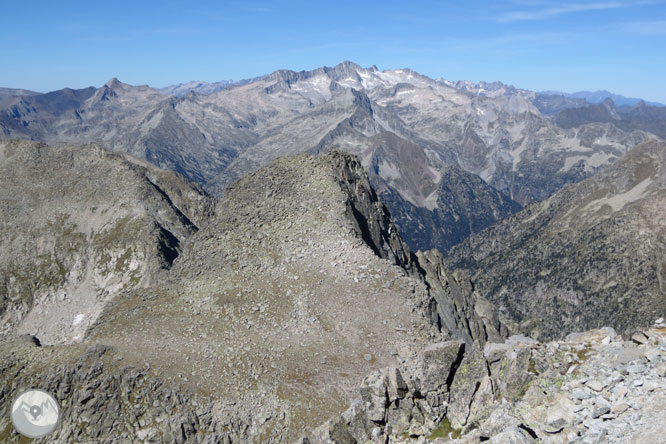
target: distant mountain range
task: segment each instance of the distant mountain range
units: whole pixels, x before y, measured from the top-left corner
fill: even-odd
[[[37,95],[41,93],[23,89],[5,88],[0,87],[0,101],[13,96],[28,96]]]
[[[225,80],[217,82],[192,81],[185,83],[181,83],[177,85],[172,85],[156,89],[161,93],[178,97],[182,97],[192,92],[203,95],[209,95],[230,87],[241,85],[257,80],[258,79],[245,79],[237,81],[229,80]]]
[[[581,99],[555,99],[500,83],[435,80],[409,69],[379,70],[345,62],[335,66],[300,72],[282,70],[243,82],[208,84],[200,81],[161,90],[145,86],[131,86],[114,79],[99,88],[65,89],[45,94],[12,96],[0,101],[0,132],[4,138],[23,138],[54,143],[96,143],[117,151],[125,152],[181,174],[203,186],[208,192],[220,196],[228,185],[281,156],[305,152],[319,153],[337,148],[359,155],[381,197],[385,199],[408,244],[417,249],[436,247],[445,252],[458,242],[520,209],[522,205],[547,198],[568,183],[580,181],[613,162],[633,146],[649,138],[661,121],[629,125],[626,119],[599,119]],[[643,111],[631,111],[631,122],[660,114],[647,104]],[[558,114],[573,108],[589,115],[569,117]],[[463,203],[475,202],[475,210]]]
[[[631,98],[609,92],[605,90],[600,90],[596,91],[582,91],[571,93],[566,93],[558,91],[544,91],[539,94],[548,95],[563,96],[567,98],[576,99],[582,99],[593,104],[601,103],[607,99],[611,99],[617,106],[622,107],[628,106],[629,107],[635,106],[641,102],[645,102],[647,105],[663,107],[666,105],[658,102],[653,102],[638,98]]]
[[[596,122],[607,122],[626,131],[641,130],[650,132],[666,139],[666,107],[657,107],[648,105],[643,101],[632,107],[617,107],[612,99],[607,98],[601,104],[592,104],[581,107],[564,109],[552,117],[554,122],[564,128],[574,128],[584,124]]]
[[[194,92],[205,95],[217,92],[234,84],[234,81],[230,80],[224,80],[222,81],[212,83],[199,81],[193,81],[185,83],[181,83],[176,85],[171,85],[161,88],[157,88],[157,90],[165,94],[178,97],[182,97],[191,92]]]
[[[541,91],[536,94],[546,96],[561,96],[568,99],[579,99],[570,102],[571,106],[602,103],[606,99],[611,99],[619,107],[631,107],[643,102],[651,106],[666,107],[664,104],[639,98],[631,98],[604,90],[596,91],[580,91],[572,93],[567,93],[559,91]],[[258,80],[262,77],[251,78],[237,81],[227,80],[216,82],[192,81],[156,89],[165,94],[182,97],[190,92],[194,92],[205,95],[214,93],[234,85],[240,85]],[[515,87],[498,82],[483,82],[475,83],[468,81],[449,81],[442,78],[437,80],[461,90],[482,94],[486,96],[496,94],[500,91],[504,93],[508,91],[520,91]]]

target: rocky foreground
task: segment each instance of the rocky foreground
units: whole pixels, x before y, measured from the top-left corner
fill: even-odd
[[[358,385],[368,373],[420,354],[428,344],[448,339],[469,345],[504,338],[508,331],[463,274],[446,271],[439,252],[411,253],[372,187],[359,159],[349,154],[335,151],[320,156],[304,155],[283,158],[235,183],[215,206],[215,212],[179,239],[170,264],[141,285],[127,286],[104,298],[95,317],[75,312],[59,317],[61,337],[69,338],[75,327],[83,332],[76,340],[54,341],[40,329],[46,322],[35,322],[35,328],[7,331],[0,339],[0,436],[18,440],[5,413],[13,398],[27,387],[38,387],[54,394],[63,411],[59,429],[49,437],[52,442],[291,442],[347,408]],[[37,157],[19,154],[41,152],[43,157],[85,157],[94,148],[56,147],[12,141],[1,154],[0,160],[20,171]],[[45,198],[69,218],[80,213],[79,207],[64,205],[71,200],[84,203],[106,197],[101,191],[88,192],[77,163],[62,162],[63,169],[51,172],[51,178],[72,178],[72,196]],[[178,192],[171,197],[144,180],[151,172],[113,154],[113,167],[136,172],[126,184],[140,183],[161,206],[147,207],[149,215],[168,214],[166,204],[182,205]],[[7,295],[0,279],[0,301],[13,301],[13,293],[35,295],[35,289],[61,290],[59,282],[46,286],[28,279],[15,284],[19,289]],[[25,308],[29,316],[49,312],[51,321],[63,302],[37,299]],[[31,232],[23,233],[6,212],[0,218],[17,239],[32,239]],[[145,241],[149,236],[135,236],[113,245],[128,251],[140,250],[131,240]],[[58,263],[63,277],[76,276],[76,261]],[[12,203],[12,208],[30,215],[34,205],[24,199]],[[81,239],[82,253],[97,237],[86,243],[79,224],[69,229]],[[138,232],[155,225],[150,218],[137,219]],[[84,301],[98,302],[95,292],[81,292]],[[101,170],[110,162],[101,154],[94,164]],[[31,259],[15,253],[2,255],[31,264]],[[122,209],[134,202],[133,194],[118,204]],[[60,248],[46,245],[45,252],[62,253]],[[80,318],[91,319],[91,324],[82,330]],[[0,277],[13,270],[0,266]],[[27,277],[37,279],[40,273],[27,273]],[[127,236],[132,230],[117,228]]]
[[[422,355],[402,362],[401,366],[383,369],[367,377],[360,389],[360,396],[345,413],[321,426],[300,443],[403,443],[414,442],[437,443],[537,443],[662,443],[666,413],[666,326],[660,318],[654,328],[634,334],[631,339],[624,339],[609,327],[568,335],[564,341],[541,343],[522,336],[509,337],[504,343],[487,343],[483,349],[475,348],[467,351],[461,342],[449,341],[429,346]]]
[[[30,387],[52,392],[62,411],[58,428],[42,442],[161,443],[382,443],[460,440],[464,442],[659,442],[659,425],[665,409],[666,327],[660,319],[655,327],[623,339],[609,328],[570,335],[563,341],[543,343],[516,334],[515,325],[500,318],[462,271],[449,272],[437,251],[411,253],[373,188],[359,158],[342,152],[285,157],[239,181],[218,201],[211,200],[181,179],[94,147],[54,147],[24,142],[0,143],[0,160],[7,186],[31,176],[35,185],[26,196],[5,191],[0,226],[8,229],[0,267],[0,299],[8,312],[61,320],[46,332],[41,321],[18,329],[5,321],[0,332],[0,442],[22,442],[9,421],[8,409],[16,395]],[[87,275],[103,290],[108,282],[121,282],[136,269],[131,259],[146,264],[143,278],[116,288],[113,294],[69,290],[78,284],[82,262],[91,264]],[[16,279],[14,262],[29,270],[37,258],[63,278],[42,282],[40,273],[26,272]],[[64,241],[53,244],[37,243],[37,257],[20,253],[33,250],[34,233]],[[83,308],[85,302],[98,304],[99,313],[58,312],[59,307]],[[40,214],[39,225],[16,222],[19,215]],[[122,232],[115,242],[98,243],[109,233]],[[54,295],[78,295],[80,299],[50,298]],[[125,251],[142,253],[120,261]],[[52,197],[64,185],[71,192]],[[83,329],[80,314],[92,323]],[[96,270],[109,270],[101,281]],[[93,181],[95,174],[103,174],[105,181]],[[132,225],[118,223],[131,216]],[[122,199],[109,202],[108,193]],[[160,248],[169,239],[171,249]],[[33,295],[25,301],[15,295]]]

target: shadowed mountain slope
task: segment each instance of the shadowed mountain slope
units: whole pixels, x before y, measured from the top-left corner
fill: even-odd
[[[666,143],[659,141],[651,141],[638,146],[606,170],[580,184],[570,185],[543,202],[531,205],[519,213],[469,239],[452,250],[447,262],[451,267],[466,269],[484,294],[497,305],[503,315],[520,323],[523,330],[545,338],[558,337],[569,331],[609,325],[627,332],[634,328],[647,325],[666,311],[666,288],[664,284],[664,255],[666,251],[666,230],[663,215],[666,210]]]
[[[93,145],[82,147],[50,147],[40,143],[20,141],[0,141],[0,331],[35,335],[45,344],[80,341],[86,329],[97,318],[105,303],[124,290],[152,285],[164,269],[169,268],[182,249],[182,244],[212,212],[212,201],[198,188],[173,173],[160,170],[152,165],[113,153]]]

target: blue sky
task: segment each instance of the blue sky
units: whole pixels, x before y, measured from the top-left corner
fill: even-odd
[[[350,60],[365,66],[377,65],[381,69],[408,67],[434,78],[500,81],[526,89],[571,91],[605,89],[621,94],[666,103],[666,0],[640,1],[565,1],[519,0],[479,1],[298,1],[103,1],[82,1],[37,1],[3,2],[0,20],[0,86],[46,91],[66,87],[100,86],[114,76],[129,84],[147,84],[158,87],[193,80],[239,79],[265,74],[280,68],[303,70]]]

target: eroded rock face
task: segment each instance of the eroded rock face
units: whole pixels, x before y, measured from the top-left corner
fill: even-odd
[[[397,228],[391,219],[388,210],[379,199],[371,186],[366,173],[361,163],[357,158],[335,150],[328,156],[333,165],[334,174],[340,178],[340,185],[348,196],[346,214],[348,219],[356,222],[354,227],[366,243],[379,257],[387,259],[408,271],[413,269],[412,259],[409,248],[402,240]]]
[[[423,273],[423,278],[428,285],[433,299],[431,310],[432,319],[445,330],[451,332],[452,336],[464,340],[469,347],[475,340],[484,343],[488,341],[497,342],[508,335],[508,328],[498,318],[493,308],[479,293],[475,291],[472,284],[462,272],[451,273],[446,267],[441,254],[436,250],[431,250],[417,253],[418,264]]]
[[[479,410],[492,404],[494,392],[486,362],[481,349],[477,346],[466,352],[455,374],[450,388],[451,396],[450,403],[447,412],[447,416],[452,426],[456,428],[461,428],[467,424],[470,417],[474,417]]]

